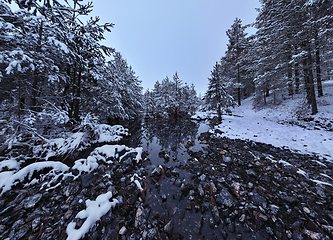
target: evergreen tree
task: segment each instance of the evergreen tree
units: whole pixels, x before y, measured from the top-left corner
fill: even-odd
[[[133,70],[122,57],[119,53],[115,53],[114,49],[105,46],[100,43],[104,38],[105,31],[110,31],[113,24],[99,24],[99,17],[91,18],[84,24],[79,18],[83,15],[88,15],[92,10],[92,3],[85,4],[77,0],[71,2],[67,1],[63,4],[57,1],[22,1],[15,1],[21,9],[14,14],[4,2],[0,2],[0,50],[0,88],[6,93],[0,97],[2,106],[12,101],[16,104],[9,104],[19,110],[18,115],[24,107],[26,113],[37,113],[43,111],[46,105],[63,108],[72,120],[77,121],[87,112],[104,113],[104,116],[116,116],[120,119],[131,119],[141,113],[142,106],[141,83]],[[114,53],[114,59],[107,63],[106,57]]]
[[[190,115],[194,115],[199,106],[194,85],[189,86],[186,82],[185,85],[176,72],[173,76],[173,81],[170,81],[168,76],[162,80],[162,82],[157,81],[154,86],[153,91],[145,93],[146,115],[148,109],[154,109],[154,115],[160,117],[168,118],[169,117],[173,117],[177,120],[178,116]]]
[[[242,96],[241,90],[243,87],[243,83],[241,69],[241,56],[242,52],[245,48],[246,44],[246,35],[245,30],[247,26],[243,26],[240,19],[236,18],[230,29],[228,29],[226,33],[229,39],[228,46],[227,44],[228,49],[226,53],[226,58],[232,67],[231,69],[230,76],[232,77],[235,89],[237,90],[237,100],[239,107],[241,104],[241,94]]]
[[[229,111],[229,108],[234,106],[234,99],[231,95],[227,93],[226,88],[224,81],[226,77],[221,70],[221,65],[219,65],[216,61],[216,63],[211,73],[211,77],[207,79],[209,80],[208,89],[206,93],[205,94],[205,103],[207,110],[212,110],[217,112],[218,116],[218,120],[221,121],[222,119],[221,114],[222,116],[222,110],[224,109],[228,111]]]

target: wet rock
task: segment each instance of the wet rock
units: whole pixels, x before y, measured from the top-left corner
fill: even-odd
[[[307,214],[310,214],[310,212],[309,208],[305,207],[303,207],[303,211]]]
[[[85,174],[81,176],[82,180],[81,179],[81,184],[82,188],[86,188],[87,187],[96,180],[96,176],[92,173],[87,173],[89,174]]]
[[[182,196],[182,194],[181,190],[178,190],[178,192],[177,190],[175,194],[173,194],[173,198],[178,201],[180,201]]]
[[[213,216],[215,221],[217,222],[215,223],[219,223],[220,219],[220,217],[218,209],[216,205],[214,207],[213,205],[211,212],[212,212],[212,216]]]
[[[333,226],[326,225],[322,225],[322,227],[325,231],[329,233],[332,238],[333,236]]]
[[[239,219],[240,222],[244,222],[244,221],[246,217],[245,213],[244,215],[243,213]]]
[[[135,222],[134,226],[137,228],[141,226],[142,225],[143,217],[143,212],[141,208],[138,208],[136,214],[135,218]]]
[[[30,225],[27,224],[27,225],[22,226],[14,235],[11,239],[12,240],[18,240],[23,238],[27,233],[30,229]]]
[[[153,229],[149,229],[147,234],[147,238],[150,239],[155,239],[153,238],[157,235],[157,231],[158,232],[156,228],[151,228]]]
[[[25,222],[23,219],[21,219],[17,220],[12,226],[11,229],[15,231],[22,226]]]
[[[32,228],[33,233],[35,231],[36,231],[39,226],[40,226],[41,222],[41,218],[39,217],[38,217],[34,219],[31,224]]]
[[[232,159],[229,157],[223,156],[223,162],[227,164],[231,164],[232,163]]]
[[[301,232],[298,230],[294,230],[292,234],[293,238],[293,240],[303,240],[304,239]]]
[[[223,205],[227,207],[231,207],[234,206],[235,201],[236,201],[233,197],[228,191],[226,188],[222,188],[222,189],[220,193],[216,198],[216,202],[221,205]]]
[[[206,180],[206,175],[204,174],[202,174],[199,178],[200,181],[202,182]]]
[[[175,167],[171,172],[172,176],[179,177],[179,172]]]
[[[79,190],[80,187],[79,186],[76,182],[72,182],[74,183],[71,183],[64,188],[63,193],[67,198],[68,196],[76,194]]]
[[[173,220],[170,220],[164,227],[163,229],[164,231],[165,232],[169,235],[171,235],[173,230],[174,225]]]
[[[20,192],[16,197],[13,202],[17,204],[18,204],[25,198],[26,194],[25,192]]]
[[[305,230],[303,231],[305,235],[307,235],[309,239],[316,240],[326,240],[327,238],[327,240],[330,238],[328,237],[323,235],[323,234],[311,231],[307,229],[303,229]]]
[[[199,194],[200,196],[204,196],[204,191],[201,184],[199,184],[198,189]]]
[[[203,213],[210,210],[211,206],[211,203],[207,202],[204,202],[201,207],[202,207],[202,211],[201,212]]]
[[[167,195],[165,194],[163,194],[160,196],[163,202],[165,202],[167,199]]]
[[[285,192],[283,192],[280,194],[280,198],[286,202],[288,202],[290,204],[296,204],[298,201],[298,199],[292,196],[287,195]]]
[[[228,234],[225,230],[221,229],[220,232],[221,235],[223,239],[227,239],[228,235]]]
[[[120,236],[121,235],[124,235],[125,234],[127,230],[125,226],[123,226],[119,231]]]
[[[267,200],[263,197],[257,193],[255,192],[250,195],[251,197],[251,199],[255,205],[259,206],[263,206],[265,209],[267,206]]]
[[[183,179],[177,178],[174,184],[176,185],[174,186],[181,187],[183,181],[181,180]]]
[[[4,232],[6,228],[6,226],[4,225],[0,225],[0,234]]]
[[[326,195],[323,189],[324,188],[318,187],[314,188],[316,189],[316,192],[320,197],[325,198],[326,198]]]
[[[209,225],[211,229],[214,229],[215,227],[215,223],[213,218],[211,216],[209,219]]]
[[[24,209],[30,209],[34,207],[35,207],[36,204],[41,200],[42,196],[42,194],[40,193],[35,195],[34,195],[27,198],[22,202]]]
[[[260,220],[265,222],[268,221],[268,217],[265,215],[261,213],[258,215],[258,217]]]
[[[210,181],[211,189],[212,193],[216,193],[217,191],[217,189],[213,181]]]
[[[158,178],[161,176],[162,171],[162,167],[160,166],[158,166],[154,168],[150,175],[151,177]]]
[[[249,175],[251,177],[257,178],[258,176],[254,170],[252,169],[248,169],[250,170],[246,170],[247,175]]]
[[[233,222],[231,222],[227,227],[229,232],[234,233],[235,231],[235,226]]]

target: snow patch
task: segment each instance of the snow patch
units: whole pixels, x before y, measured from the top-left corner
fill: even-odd
[[[251,140],[268,144],[278,147],[287,147],[293,151],[298,151],[304,154],[310,154],[315,153],[322,156],[329,161],[333,159],[333,137],[332,132],[328,131],[323,128],[317,128],[311,125],[320,122],[327,125],[331,121],[333,121],[333,104],[330,105],[332,95],[328,94],[319,99],[323,104],[318,104],[319,112],[316,116],[311,116],[315,120],[308,122],[301,122],[309,127],[299,126],[292,123],[298,121],[295,112],[299,110],[302,99],[290,99],[285,101],[280,105],[273,108],[266,108],[258,111],[253,108],[253,97],[245,99],[240,107],[236,107],[233,111],[233,116],[223,115],[223,122],[215,128],[223,132],[220,134],[210,131],[219,137],[227,137],[233,139]],[[328,93],[333,90],[333,82],[327,81],[322,83],[325,86],[324,91]]]
[[[90,124],[87,124],[88,128],[83,132],[77,132],[73,134],[67,138],[60,138],[49,140],[46,144],[38,146],[34,149],[34,152],[37,153],[46,155],[46,161],[51,157],[59,156],[60,157],[66,157],[70,155],[76,151],[81,151],[87,148],[93,144],[100,143],[112,142],[116,142],[120,141],[123,137],[123,135],[128,135],[127,130],[123,126],[119,125],[112,126],[104,124],[98,124],[94,125]]]
[[[79,212],[75,218],[86,219],[82,226],[78,229],[75,229],[76,223],[72,221],[68,225],[66,231],[68,235],[67,240],[78,240],[84,236],[85,234],[89,232],[90,228],[94,226],[98,220],[100,220],[102,216],[106,214],[112,207],[115,207],[119,200],[113,199],[112,202],[108,201],[112,198],[112,192],[107,192],[98,196],[95,201],[89,200],[86,201],[86,209]]]
[[[108,164],[112,164],[112,160],[108,160],[108,159],[115,158],[119,158],[119,162],[120,161],[126,156],[130,153],[137,153],[137,155],[135,159],[138,163],[141,159],[142,149],[141,147],[135,148],[130,148],[124,145],[104,145],[104,146],[96,148],[90,155],[87,159],[80,159],[76,161],[73,167],[73,169],[77,169],[79,171],[79,175],[76,178],[81,175],[82,172],[90,172],[98,168],[98,161],[103,161]],[[125,154],[119,157],[119,153],[124,151],[128,151]]]
[[[35,171],[39,171],[44,169],[47,168],[52,168],[53,170],[57,170],[63,172],[68,171],[69,167],[66,165],[60,162],[47,161],[45,162],[39,162],[28,165],[11,176],[1,185],[0,184],[0,189],[2,186],[2,193],[1,191],[0,196],[2,195],[9,190],[19,182],[23,181],[26,177],[30,180],[31,180],[32,176]]]
[[[20,165],[19,162],[18,162],[14,159],[10,159],[8,160],[4,160],[0,162],[0,170],[1,172],[4,168],[8,168],[10,170],[18,170]]]

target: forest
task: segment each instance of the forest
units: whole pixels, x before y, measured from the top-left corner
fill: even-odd
[[[228,29],[218,29],[226,32],[228,42],[225,53],[215,62],[210,73],[206,92],[201,97],[191,79],[183,79],[178,68],[170,78],[158,79],[150,89],[143,89],[140,78],[122,53],[113,47],[104,45],[105,36],[116,26],[112,23],[101,23],[99,16],[92,16],[93,3],[81,0],[0,0],[0,239],[134,239],[333,239],[333,148],[333,4],[331,0],[260,0],[257,17],[253,23],[243,24],[240,15]],[[249,28],[255,29],[254,34],[248,34]],[[11,10],[14,4],[19,10]]]
[[[279,105],[283,100],[296,94],[304,94],[312,115],[318,114],[317,99],[325,95],[322,82],[332,79],[332,39],[333,22],[332,9],[332,3],[328,1],[268,1],[262,0],[256,21],[249,25],[243,25],[241,20],[237,18],[226,33],[229,39],[226,53],[214,67],[206,95],[206,101],[210,107],[220,111],[218,103],[224,101],[225,107],[231,107],[230,95],[240,107],[242,100],[254,94],[254,106],[259,108],[269,104]],[[246,28],[252,26],[256,28],[256,34],[247,36]],[[273,102],[268,103],[266,98],[273,94]]]
[[[295,94],[304,94],[313,115],[318,112],[316,100],[325,94],[321,83],[332,78],[332,18],[330,1],[261,1],[262,6],[254,23],[243,26],[241,19],[236,18],[230,29],[226,31],[229,41],[226,52],[213,68],[209,81],[208,89],[202,100],[198,98],[194,85],[184,84],[176,72],[171,80],[167,77],[161,81],[157,81],[152,89],[142,92],[141,81],[132,68],[116,49],[101,44],[105,32],[112,31],[113,23],[100,23],[98,16],[91,17],[86,23],[79,19],[83,16],[89,16],[93,8],[92,3],[83,4],[80,0],[63,5],[57,1],[15,1],[21,9],[13,13],[5,2],[1,2],[1,47],[0,76],[2,121],[2,135],[12,134],[19,129],[26,129],[38,132],[47,128],[50,134],[52,126],[76,126],[88,115],[104,123],[136,118],[140,116],[169,118],[169,115],[194,115],[198,109],[216,111],[221,119],[222,111],[230,112],[230,108],[241,104],[242,100],[250,96],[254,95],[254,106],[259,108],[271,104],[278,104]],[[257,29],[255,34],[248,36],[245,30],[251,26]],[[268,96],[273,96],[273,103],[267,100]]]

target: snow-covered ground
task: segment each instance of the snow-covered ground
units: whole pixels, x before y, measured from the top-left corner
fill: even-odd
[[[324,97],[318,99],[318,106],[319,112],[316,116],[307,115],[314,118],[311,122],[299,120],[295,112],[302,112],[300,104],[304,99],[298,98],[286,100],[281,105],[270,108],[265,108],[261,110],[254,110],[252,104],[252,97],[243,101],[241,107],[236,107],[233,111],[233,116],[223,116],[223,123],[215,127],[224,133],[219,134],[234,139],[247,139],[259,142],[271,144],[277,147],[281,147],[285,146],[293,150],[299,151],[302,153],[316,153],[324,157],[328,160],[333,161],[333,131],[329,131],[316,123],[316,121],[322,125],[331,126],[329,122],[333,123],[333,81],[324,82]]]

